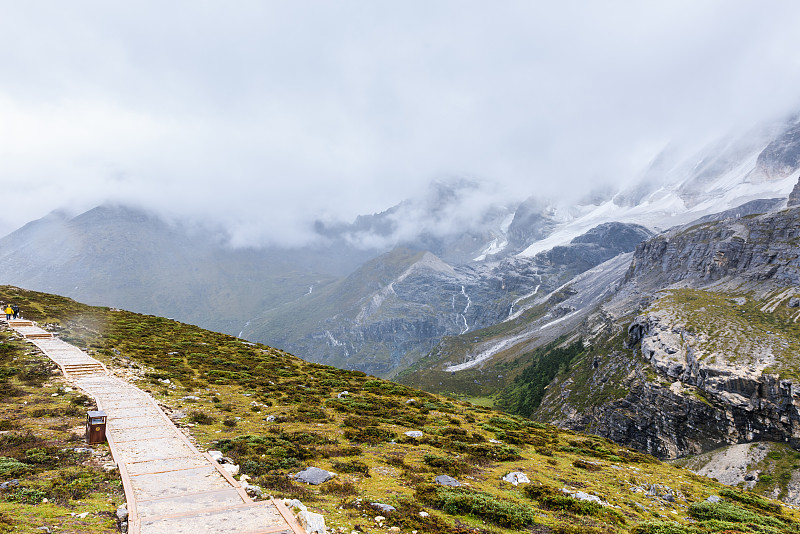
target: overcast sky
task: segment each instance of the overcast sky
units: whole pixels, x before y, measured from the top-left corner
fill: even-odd
[[[238,242],[263,242],[278,236],[298,240],[314,218],[352,220],[357,214],[381,211],[424,188],[432,179],[461,175],[497,184],[497,192],[517,198],[581,190],[593,183],[630,180],[668,141],[698,142],[733,128],[800,108],[800,2],[792,1],[473,1],[160,1],[0,0],[0,236],[59,207],[82,211],[107,200],[125,201],[228,226]]]

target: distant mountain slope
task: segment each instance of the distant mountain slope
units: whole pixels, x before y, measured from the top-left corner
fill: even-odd
[[[524,307],[527,300],[540,291],[550,291],[576,275],[622,253],[632,251],[637,244],[652,234],[644,227],[609,222],[591,230],[568,245],[556,247],[531,259],[510,259],[493,265],[475,266],[451,266],[429,252],[397,249],[372,260],[346,278],[310,295],[271,311],[248,325],[243,334],[249,339],[271,339],[277,344],[321,363],[362,370],[381,376],[390,376],[426,355],[446,335],[460,335],[501,322]]]
[[[170,224],[146,212],[119,206],[102,206],[72,218],[54,214],[29,224],[0,240],[0,280],[34,289],[58,292],[99,304],[128,308],[147,313],[175,317],[220,331],[237,334],[248,320],[267,308],[303,295],[311,285],[323,285],[334,279],[330,272],[317,271],[303,265],[293,253],[275,254],[267,250],[228,248],[215,235]]]

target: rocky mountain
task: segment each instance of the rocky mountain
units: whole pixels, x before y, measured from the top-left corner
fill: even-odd
[[[504,321],[534,292],[551,290],[580,273],[619,254],[632,251],[637,244],[652,234],[643,226],[608,222],[595,228],[564,246],[558,246],[533,258],[505,260],[499,263],[476,266],[450,265],[429,252],[406,249],[396,249],[369,262],[348,277],[296,301],[280,307],[251,322],[243,334],[250,339],[272,339],[278,345],[307,356],[311,360],[346,368],[355,368],[379,375],[390,375],[420,359],[445,336],[462,334]]]
[[[741,215],[737,210],[662,233],[640,243],[632,254],[619,256],[586,272],[556,290],[537,298],[514,320],[445,340],[399,378],[401,382],[452,395],[484,399],[503,409],[568,428],[594,433],[665,459],[707,454],[689,465],[705,474],[718,473],[721,464],[738,473],[733,479],[767,495],[800,504],[800,474],[788,467],[800,446],[800,259],[800,206],[785,208],[783,204],[762,214]],[[737,453],[737,446],[758,447],[753,454]]]

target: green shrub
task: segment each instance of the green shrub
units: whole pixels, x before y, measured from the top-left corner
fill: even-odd
[[[447,448],[459,452],[466,453],[477,462],[485,461],[514,461],[522,458],[518,449],[508,445],[503,444],[481,443],[469,443],[458,441],[453,441],[448,444]]]
[[[362,428],[368,426],[374,426],[376,422],[375,418],[363,416],[353,415],[349,415],[344,418],[342,422],[342,426],[352,428]]]
[[[786,526],[783,522],[775,518],[756,513],[727,502],[711,503],[703,500],[703,502],[693,503],[689,508],[689,515],[694,518],[701,521],[714,520],[727,522],[751,524],[755,525],[776,527],[780,528]]]
[[[357,460],[352,460],[348,462],[343,462],[333,461],[333,469],[341,473],[356,473],[361,474],[366,477],[370,477],[369,471],[369,467],[365,464]]]
[[[298,406],[294,418],[300,422],[322,422],[328,420],[328,416],[322,408],[301,405]]]
[[[83,406],[92,404],[94,403],[93,399],[83,394],[78,394],[70,400],[70,403],[75,406],[83,407]]]
[[[425,509],[417,502],[396,499],[392,504],[397,508],[393,512],[386,514],[381,510],[370,505],[356,501],[345,503],[344,507],[358,510],[362,513],[366,512],[372,515],[383,515],[387,516],[387,525],[395,526],[401,529],[401,532],[422,532],[428,534],[471,534],[477,531],[459,527],[449,524],[437,514],[421,516],[418,514]]]
[[[243,472],[251,476],[261,476],[275,470],[294,468],[300,465],[302,461],[314,457],[314,452],[294,441],[290,438],[286,439],[283,435],[278,437],[245,435],[230,439],[224,439],[216,441],[216,447],[221,451],[231,456],[241,467]]]
[[[618,511],[595,502],[579,500],[565,494],[554,487],[541,484],[529,484],[523,488],[523,494],[527,497],[537,501],[544,507],[551,510],[570,513],[578,515],[587,515],[599,518],[615,523],[620,524],[625,522],[625,517]]]
[[[20,487],[5,496],[6,501],[36,505],[41,503],[43,499],[47,497],[47,494],[43,491],[38,489],[25,487]]]
[[[384,441],[390,441],[398,435],[395,432],[375,426],[365,427],[367,428],[353,429],[348,428],[344,433],[345,438],[354,442],[375,445]]]
[[[22,475],[30,469],[30,466],[13,458],[5,457],[0,457],[0,478],[11,478]]]
[[[572,466],[582,469],[593,472],[600,471],[601,467],[593,463],[581,459],[577,459],[572,462]]]
[[[26,459],[28,463],[44,466],[54,465],[59,462],[59,458],[56,454],[56,449],[38,448],[27,449],[25,452]]]
[[[402,468],[406,468],[410,467],[405,463],[403,456],[398,456],[390,455],[385,458],[387,464],[395,467]]]
[[[505,430],[519,430],[523,428],[521,423],[512,419],[505,417],[496,416],[491,418],[487,421],[493,426],[498,427]]]
[[[535,509],[527,505],[507,500],[500,500],[491,494],[458,488],[428,484],[417,485],[416,497],[420,502],[436,507],[451,515],[472,515],[504,527],[520,529],[534,523],[537,514]]]
[[[187,420],[192,423],[204,425],[214,424],[215,418],[210,415],[200,411],[193,411],[188,414]]]
[[[782,507],[778,504],[751,493],[747,493],[728,488],[720,490],[719,495],[741,503],[748,507],[768,512],[773,515],[781,515],[783,511]]]
[[[0,533],[9,533],[14,532],[16,528],[14,520],[3,512],[0,512]]]
[[[552,534],[609,534],[610,531],[606,528],[587,526],[581,524],[561,523],[562,524],[552,525],[551,530]]]
[[[286,476],[282,474],[267,474],[256,479],[256,484],[265,489],[270,490],[277,496],[284,497],[296,498],[304,502],[312,500],[315,498],[314,492],[304,485],[299,485],[294,483]]]
[[[321,487],[322,492],[330,495],[334,495],[340,497],[346,497],[356,495],[358,494],[358,490],[352,482],[345,481],[340,483],[339,482],[331,481]]]
[[[56,502],[67,503],[71,500],[77,500],[85,498],[94,492],[98,490],[99,485],[92,472],[80,467],[72,467],[67,469],[63,469],[58,472],[58,476],[49,481],[49,491],[50,499]]]
[[[426,453],[423,458],[423,462],[427,465],[436,469],[449,475],[455,476],[460,474],[472,472],[474,468],[465,462],[455,458],[440,456]]]
[[[360,447],[347,445],[346,446],[327,448],[324,451],[326,457],[340,457],[359,456],[363,453],[363,449]]]
[[[632,529],[631,534],[699,534],[703,532],[694,527],[682,525],[676,523],[661,521],[647,521],[638,525],[637,525]]]

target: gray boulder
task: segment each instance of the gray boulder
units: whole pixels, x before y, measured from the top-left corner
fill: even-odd
[[[307,534],[326,534],[326,529],[324,517],[320,514],[307,511],[301,511],[296,516],[299,523],[306,533]]]
[[[372,502],[371,504],[372,506],[377,508],[384,512],[392,512],[396,510],[396,508],[390,505],[384,503],[376,502]]]
[[[435,483],[441,485],[449,486],[458,487],[462,485],[459,481],[447,475],[440,475],[435,478]]]
[[[333,478],[337,474],[317,467],[310,467],[296,474],[294,478],[298,481],[313,485],[319,485]]]
[[[589,494],[585,492],[579,491],[574,493],[569,493],[570,496],[578,500],[592,502],[599,504],[605,504],[600,498],[595,495]]]
[[[514,471],[516,472],[511,472],[501,478],[504,481],[510,483],[515,486],[519,484],[526,484],[531,482],[525,473],[518,471]]]
[[[120,522],[127,521],[129,513],[127,507],[127,503],[122,503],[124,504],[120,505],[116,511],[116,515],[118,519]]]

